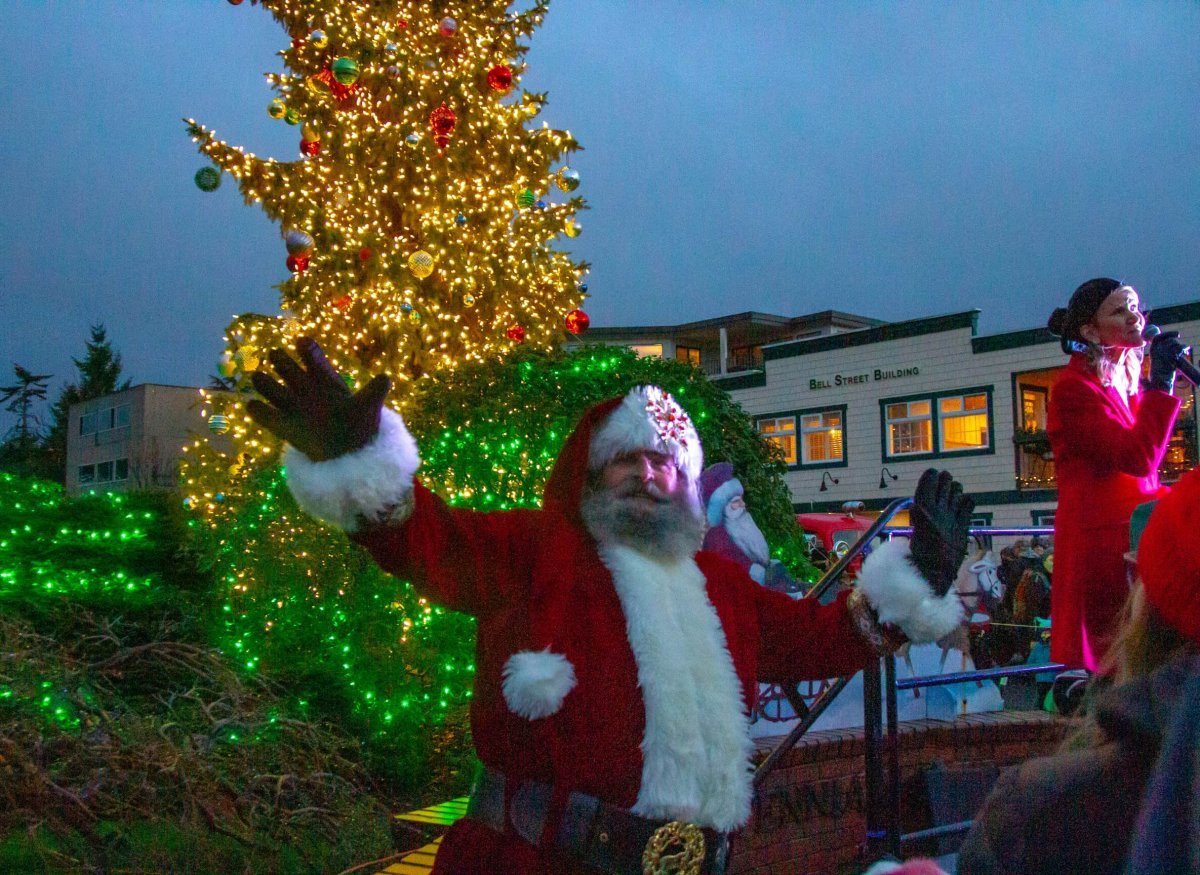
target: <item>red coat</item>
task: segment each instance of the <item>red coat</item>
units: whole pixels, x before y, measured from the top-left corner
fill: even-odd
[[[406,522],[355,534],[386,570],[408,578],[432,602],[476,616],[478,625],[471,721],[475,749],[484,764],[506,775],[510,787],[525,779],[551,783],[555,793],[543,835],[552,835],[563,802],[571,791],[580,791],[628,809],[636,804],[643,784],[643,743],[647,736],[647,659],[636,656],[610,564],[584,528],[578,514],[589,426],[583,422],[564,450],[548,484],[543,509],[485,513],[451,508],[419,484],[415,488],[413,513]],[[796,600],[758,586],[734,563],[703,551],[694,557],[737,675],[729,682],[737,720],[744,720],[757,693],[757,682],[851,674],[871,659],[871,651],[852,625],[842,599],[823,607],[814,600]],[[527,844],[510,831],[502,835],[467,817],[446,835],[437,858],[436,873],[581,873],[577,864]],[[546,649],[566,657],[574,671],[575,684],[550,716],[530,720],[514,712],[506,698],[506,665],[514,654]],[[688,666],[671,664],[666,687],[690,684]],[[642,617],[652,630],[665,617]]]
[[[1082,355],[1075,354],[1055,384],[1049,400],[1048,431],[1054,458],[1059,497],[1056,515],[1052,603],[1051,660],[1095,670],[1111,642],[1118,614],[1128,594],[1123,557],[1129,548],[1129,524],[1134,507],[1153,498],[1159,489],[1158,472],[1172,429],[1180,401],[1163,391],[1147,390],[1131,398],[1126,407],[1116,389],[1102,386],[1095,372]]]

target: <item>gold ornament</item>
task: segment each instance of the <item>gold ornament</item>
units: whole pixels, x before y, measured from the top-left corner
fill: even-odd
[[[468,294],[463,297],[463,302],[466,307],[470,308],[474,306],[476,302],[476,298],[472,294]]]
[[[642,875],[699,875],[704,859],[704,836],[700,828],[692,824],[679,821],[671,821],[657,829],[648,841],[642,856]]]
[[[426,278],[433,273],[434,267],[434,259],[429,253],[423,250],[418,250],[410,255],[408,262],[409,269],[413,275],[420,279]]]
[[[565,226],[563,232],[567,237],[572,238],[578,237],[582,231],[582,226],[574,222],[568,222]]]
[[[319,49],[324,48],[328,45],[329,39],[326,33],[321,30],[315,30],[310,34],[309,39],[310,43],[315,47]]]

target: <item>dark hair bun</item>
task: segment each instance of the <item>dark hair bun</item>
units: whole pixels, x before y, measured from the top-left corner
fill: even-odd
[[[1068,312],[1066,308],[1060,307],[1054,310],[1050,316],[1047,325],[1050,332],[1056,336],[1061,336],[1064,334]]]

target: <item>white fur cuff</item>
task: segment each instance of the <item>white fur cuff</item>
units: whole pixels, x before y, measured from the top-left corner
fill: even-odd
[[[576,686],[576,678],[572,664],[561,654],[553,653],[547,648],[542,651],[522,651],[514,654],[506,661],[502,674],[502,692],[510,710],[520,716],[530,720],[540,719],[556,713],[561,707],[566,695]]]
[[[315,462],[289,444],[284,455],[288,486],[299,505],[306,513],[349,532],[355,531],[362,522],[403,522],[412,512],[412,478],[420,463],[416,443],[400,415],[384,406],[381,416],[379,433],[368,445],[354,452],[321,462]]]
[[[880,622],[896,624],[913,643],[926,643],[938,640],[958,627],[965,617],[965,610],[955,590],[951,588],[945,595],[938,597],[928,582],[911,563],[909,541],[897,538],[887,542],[872,552],[865,561],[858,577],[858,587],[877,614]]]

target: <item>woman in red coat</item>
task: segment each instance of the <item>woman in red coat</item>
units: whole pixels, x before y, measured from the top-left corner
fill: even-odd
[[[1115,280],[1097,277],[1076,289],[1067,307],[1055,309],[1048,323],[1072,358],[1052,389],[1048,411],[1048,433],[1054,455],[1059,496],[1056,520],[1051,647],[1051,660],[1095,671],[1109,645],[1118,614],[1128,595],[1123,556],[1129,550],[1129,524],[1133,509],[1159,491],[1158,471],[1180,403],[1171,393],[1176,359],[1184,348],[1175,331],[1158,335],[1152,344],[1150,377],[1143,391],[1140,385],[1145,321],[1136,290]]]

